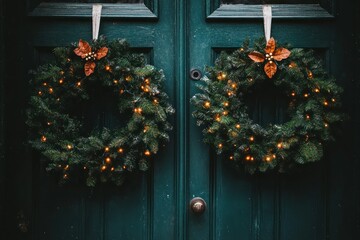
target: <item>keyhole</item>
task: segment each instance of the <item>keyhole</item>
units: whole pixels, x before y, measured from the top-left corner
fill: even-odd
[[[190,72],[190,78],[193,80],[200,80],[202,76],[202,74],[200,70],[198,69],[192,69]]]

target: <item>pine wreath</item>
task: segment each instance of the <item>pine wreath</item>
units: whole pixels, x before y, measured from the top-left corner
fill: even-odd
[[[333,140],[332,128],[345,118],[339,111],[342,88],[335,83],[335,79],[327,74],[321,62],[312,50],[296,49],[289,50],[282,46],[276,48],[275,40],[271,38],[267,43],[262,39],[256,40],[252,49],[248,40],[244,42],[242,47],[229,54],[222,52],[215,62],[215,67],[207,67],[208,75],[202,78],[203,84],[197,84],[201,91],[190,99],[195,108],[193,115],[197,120],[198,126],[203,125],[204,141],[216,149],[216,153],[228,159],[238,168],[244,168],[248,173],[263,172],[274,169],[281,172],[289,170],[297,166],[310,162],[318,161],[322,158],[324,150],[324,143]],[[289,120],[282,124],[270,124],[264,127],[256,123],[249,117],[248,108],[245,101],[250,95],[254,95],[266,83],[270,84],[286,98],[288,102],[287,112]]]
[[[59,173],[61,181],[65,182],[71,179],[84,180],[88,186],[95,186],[98,181],[111,182],[121,185],[126,174],[139,170],[144,171],[148,169],[150,159],[158,152],[161,141],[170,139],[168,133],[172,127],[168,121],[168,116],[175,111],[168,101],[168,96],[163,91],[162,86],[164,79],[164,73],[151,65],[147,65],[144,55],[131,52],[128,43],[124,40],[107,41],[104,37],[89,44],[81,39],[77,45],[54,49],[55,63],[42,65],[34,72],[31,82],[31,90],[32,94],[29,105],[27,123],[31,131],[31,145],[38,150],[47,161],[47,171]],[[96,104],[101,111],[108,108],[109,100],[116,109],[114,120],[117,124],[112,128],[107,128],[105,124],[90,122],[86,118],[95,118],[92,108]],[[104,105],[98,102],[98,98],[105,98]]]

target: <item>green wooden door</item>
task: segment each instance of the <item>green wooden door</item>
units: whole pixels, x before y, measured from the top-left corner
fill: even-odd
[[[29,92],[26,78],[21,77],[21,81],[7,86],[8,92],[14,92],[16,88],[25,96],[17,100],[15,96],[7,95],[7,103],[14,108],[7,111],[7,128],[22,128],[13,137],[7,132],[7,168],[14,168],[22,164],[16,176],[9,176],[9,181],[14,185],[8,188],[8,202],[14,206],[7,214],[10,221],[6,236],[12,239],[150,239],[154,236],[159,239],[173,239],[177,231],[176,204],[177,200],[176,185],[177,174],[175,174],[177,157],[175,145],[176,139],[174,130],[171,134],[171,142],[158,154],[151,170],[147,173],[129,178],[121,188],[107,185],[91,189],[78,185],[58,186],[57,181],[46,173],[36,153],[27,147],[21,145],[26,142],[26,128],[24,124],[25,115],[24,110],[18,111],[14,109],[25,109]],[[103,6],[100,33],[109,39],[126,38],[135,52],[144,53],[149,63],[163,69],[166,75],[165,87],[173,103],[175,103],[176,66],[175,29],[176,2],[168,1],[139,1],[29,1],[26,9],[24,4],[7,3],[7,8],[15,16],[9,17],[21,31],[11,30],[11,24],[7,25],[9,32],[8,38],[19,40],[24,52],[24,73],[40,64],[51,61],[51,50],[57,46],[65,46],[80,39],[92,40],[91,3],[102,2]],[[21,42],[20,38],[27,39]]]
[[[212,65],[218,53],[222,50],[236,49],[246,37],[253,39],[263,35],[262,11],[258,1],[182,0],[105,1],[100,32],[110,38],[126,38],[135,50],[147,54],[149,62],[164,70],[167,79],[165,87],[176,110],[176,114],[172,120],[174,127],[170,141],[154,160],[152,169],[148,173],[131,178],[121,187],[103,186],[91,189],[75,185],[59,187],[56,181],[47,175],[36,154],[26,144],[25,110],[28,99],[27,71],[48,60],[52,47],[64,46],[81,38],[91,40],[91,4],[80,3],[97,1],[60,1],[28,1],[27,5],[13,1],[5,2],[5,47],[6,63],[4,91],[5,108],[0,108],[4,113],[5,125],[2,134],[5,145],[5,158],[0,167],[0,179],[4,179],[5,197],[2,201],[5,225],[0,234],[1,239],[67,239],[93,240],[126,239],[184,240],[201,239],[284,239],[288,240],[319,239],[355,239],[359,234],[359,167],[356,143],[359,138],[350,133],[360,130],[356,124],[359,114],[356,93],[351,55],[353,38],[351,34],[356,28],[348,23],[355,12],[350,5],[335,5],[335,1],[276,1],[292,3],[274,5],[272,35],[283,42],[289,42],[296,47],[315,48],[324,59],[330,72],[339,77],[339,83],[345,87],[345,108],[352,118],[340,139],[327,149],[324,161],[309,167],[304,172],[290,176],[271,174],[252,176],[236,172],[217,156],[202,141],[201,129],[197,127],[191,115],[190,97],[198,91],[195,86],[196,81],[190,79],[189,73],[192,68],[203,70],[206,65]],[[204,214],[196,215],[189,209],[189,201],[195,197],[201,197],[208,203]],[[272,122],[275,117],[270,114],[262,114],[261,122]],[[301,2],[307,4],[299,6],[290,5]],[[142,2],[124,4],[119,2]],[[322,4],[308,5],[313,2]]]
[[[199,196],[205,199],[208,204],[208,210],[201,216],[189,215],[187,229],[188,239],[329,239],[344,239],[354,237],[354,232],[350,233],[354,227],[344,225],[342,218],[351,218],[339,209],[342,201],[347,201],[339,191],[344,188],[343,175],[349,167],[338,163],[346,155],[350,160],[348,153],[341,150],[347,142],[344,138],[340,138],[337,143],[328,147],[323,161],[314,165],[299,173],[291,176],[272,174],[250,176],[244,173],[238,173],[206,147],[202,142],[202,135],[197,126],[195,120],[191,119],[188,126],[187,144],[189,156],[186,169],[189,182],[187,186],[188,197]],[[205,5],[203,0],[192,0],[188,6],[188,23],[189,68],[203,69],[204,65],[212,65],[221,50],[237,49],[246,38],[255,39],[264,35],[262,8],[259,2],[278,3],[273,6],[272,36],[282,42],[289,42],[293,47],[314,48],[324,60],[330,72],[338,76],[340,84],[346,85],[350,75],[341,70],[349,67],[348,63],[340,59],[341,49],[339,45],[346,48],[351,40],[347,33],[353,31],[350,26],[344,26],[341,19],[346,10],[345,5],[335,8],[335,1],[224,1],[208,0]],[[278,107],[272,95],[265,91],[256,93],[250,106],[253,110],[252,118],[262,124],[273,123],[280,120],[274,113]],[[198,91],[195,86],[196,82],[191,82],[188,87],[189,95],[193,95]],[[307,3],[320,3],[320,5],[312,5]],[[356,194],[347,196],[354,199]],[[296,6],[292,3],[305,3]]]

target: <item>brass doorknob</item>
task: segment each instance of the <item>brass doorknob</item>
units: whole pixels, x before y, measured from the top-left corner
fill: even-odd
[[[206,207],[206,203],[203,198],[198,197],[193,198],[190,202],[190,207],[192,211],[196,214],[201,214],[205,211]]]

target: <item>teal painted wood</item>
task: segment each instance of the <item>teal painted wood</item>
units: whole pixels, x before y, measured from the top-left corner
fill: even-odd
[[[355,176],[346,178],[344,174],[349,171],[348,166],[356,163],[356,158],[346,155],[350,162],[347,166],[339,164],[342,160],[341,154],[344,142],[351,143],[340,137],[337,144],[330,145],[327,149],[327,153],[323,161],[307,168],[303,173],[290,176],[267,175],[263,176],[248,176],[244,173],[237,174],[209,150],[202,142],[201,130],[195,125],[195,120],[191,119],[188,130],[189,138],[188,144],[189,148],[189,190],[188,197],[199,196],[203,197],[209,204],[209,212],[199,217],[189,214],[188,239],[326,239],[342,239],[346,238],[355,239],[351,232],[358,228],[354,224],[344,225],[342,218],[359,219],[354,215],[341,209],[333,203],[344,204],[355,207],[353,200],[344,200],[345,195],[352,197],[338,189],[344,189],[343,184],[347,181],[358,180]],[[253,39],[263,35],[263,26],[262,21],[255,21],[251,19],[261,16],[261,6],[250,6],[239,11],[243,6],[225,6],[235,14],[226,15],[222,10],[223,6],[218,9],[214,1],[207,1],[207,10],[198,8],[204,1],[198,0],[190,2],[188,30],[189,42],[189,67],[202,68],[206,65],[212,65],[217,51],[221,49],[237,48],[245,38],[249,37]],[[342,11],[336,13],[336,17],[341,20],[327,20],[328,17],[313,12],[306,17],[302,12],[283,11],[290,18],[289,22],[284,16],[277,15],[283,20],[273,22],[272,35],[281,42],[290,42],[294,47],[317,48],[328,53],[330,72],[335,73],[345,67],[347,73],[337,74],[340,84],[350,84],[351,71],[345,60],[341,61],[339,56],[340,50],[336,51],[337,47],[349,46],[350,32],[343,21],[351,19],[351,14],[344,5]],[[271,112],[266,113],[266,106],[258,120],[268,122],[272,116]],[[189,97],[197,92],[194,82],[189,85]],[[256,15],[252,12],[240,16],[246,9],[260,10]],[[209,16],[212,12],[220,15],[215,18],[206,20],[205,16]],[[354,192],[356,200],[356,186],[349,186],[344,188]],[[351,131],[345,130],[344,136],[351,136]],[[310,18],[306,21],[293,18]],[[204,226],[209,227],[210,231],[205,230]],[[343,29],[335,27],[342,25]]]
[[[273,19],[313,19],[317,18],[324,19],[331,18],[334,17],[330,14],[322,7],[318,4],[296,4],[298,5],[290,4],[273,4]],[[208,19],[238,19],[249,18],[262,19],[262,5],[254,5],[238,4],[236,5],[222,5],[208,16]]]
[[[176,234],[174,235],[174,239],[184,240],[187,239],[188,225],[188,215],[189,211],[188,206],[188,170],[189,166],[188,157],[189,152],[188,147],[188,142],[189,136],[187,131],[188,127],[189,118],[184,116],[189,116],[188,107],[188,101],[187,88],[189,84],[188,81],[188,45],[189,41],[188,36],[188,1],[176,0],[175,25],[175,57],[174,61],[175,67],[175,79],[176,83],[174,91],[176,98],[176,128],[175,132],[176,160],[176,168],[174,174],[176,177],[175,195],[176,199],[176,213],[175,217],[176,225]]]
[[[8,179],[10,194],[11,209],[7,213],[8,219],[14,219],[7,225],[16,227],[8,228],[6,235],[13,239],[33,239],[170,239],[175,238],[176,210],[176,198],[175,191],[177,174],[175,168],[175,162],[176,158],[173,132],[170,138],[172,139],[154,160],[152,169],[149,173],[130,180],[123,188],[100,187],[92,192],[79,186],[72,186],[58,187],[55,179],[51,178],[43,171],[44,167],[38,164],[37,155],[31,155],[21,144],[27,140],[22,135],[17,141],[15,136],[10,136],[9,131],[7,137],[9,144],[7,161],[13,162],[7,166],[14,167],[15,163],[27,163],[25,169],[21,168],[22,177],[12,176]],[[151,63],[163,69],[167,79],[164,86],[173,102],[175,98],[175,71],[174,56],[176,52],[174,35],[175,23],[175,8],[172,2],[164,1],[157,12],[164,17],[152,23],[146,18],[142,18],[135,21],[120,21],[115,18],[108,18],[102,19],[100,33],[111,39],[118,38],[127,38],[131,45],[138,51],[145,51]],[[91,19],[50,17],[25,17],[25,11],[19,11],[19,18],[14,14],[13,21],[17,21],[17,25],[26,27],[8,39],[26,39],[17,37],[22,34],[26,35],[27,48],[26,64],[18,60],[21,69],[28,69],[36,67],[38,62],[44,61],[52,47],[59,46],[64,46],[81,38],[89,40],[91,36]],[[27,86],[27,74],[19,70],[14,81],[15,76],[9,79],[7,103],[15,108],[7,113],[7,127],[12,128],[22,126],[25,119],[23,114],[17,116],[15,109],[25,109]],[[31,227],[26,234],[18,233],[16,214],[18,209],[29,210],[25,214]],[[14,92],[18,88],[22,89],[22,97],[11,96],[9,92]],[[9,2],[9,9],[14,12],[19,9]],[[26,197],[20,197],[23,191],[28,191]],[[158,8],[156,0],[151,7]],[[19,184],[23,181],[27,182],[26,187]],[[14,56],[21,57],[20,50]],[[13,55],[11,63],[17,62]],[[17,121],[9,121],[16,116]],[[17,82],[16,86],[11,84],[12,81]],[[26,46],[22,42],[20,46]],[[23,130],[20,134],[27,132]]]
[[[134,18],[118,15],[102,19],[100,34],[105,34],[109,39],[125,37],[136,50],[146,53],[150,62],[164,69],[167,79],[165,86],[177,111],[172,120],[175,128],[171,136],[172,140],[154,161],[151,172],[132,178],[122,189],[104,185],[92,190],[79,186],[59,187],[54,179],[47,175],[37,160],[37,156],[26,147],[26,129],[24,123],[27,98],[27,70],[36,67],[37,62],[46,60],[53,46],[64,46],[81,38],[89,40],[91,36],[91,20],[88,16],[51,16],[49,12],[41,17],[29,16],[24,4],[11,1],[6,2],[8,21],[5,38],[18,47],[5,46],[7,66],[6,70],[5,99],[6,107],[5,117],[6,163],[1,165],[6,167],[6,201],[4,233],[6,239],[67,239],[101,240],[116,239],[154,239],[158,240],[227,239],[272,240],[289,239],[293,240],[354,239],[360,235],[359,224],[360,220],[359,151],[357,144],[360,140],[355,132],[359,132],[359,77],[354,73],[359,64],[354,60],[352,32],[360,30],[355,24],[351,30],[349,23],[358,12],[343,3],[334,12],[335,18],[283,19],[273,21],[273,35],[282,42],[289,42],[294,46],[320,49],[325,54],[330,71],[336,75],[346,91],[344,104],[352,119],[337,142],[328,148],[324,161],[308,168],[303,173],[292,176],[279,176],[272,174],[261,176],[250,176],[235,172],[203,143],[201,131],[191,117],[189,99],[197,90],[188,75],[190,69],[194,67],[201,69],[206,65],[211,65],[221,49],[236,49],[246,37],[256,38],[263,35],[262,21],[245,17],[235,19],[221,16],[219,1],[202,0],[172,1],[161,0],[153,2],[146,0],[146,5],[157,18]],[[189,210],[188,203],[195,196],[203,197],[209,206],[202,216],[196,216]],[[272,102],[260,114],[254,110],[253,116],[264,122],[281,119],[281,115],[274,114]],[[210,20],[208,16],[215,11],[220,16]],[[22,232],[21,224],[28,226],[27,231]],[[272,98],[270,93],[265,99]]]
[[[29,12],[29,16],[40,17],[58,17],[87,18],[91,18],[92,14],[92,4],[82,3],[41,3],[36,8]],[[157,9],[150,9],[144,4],[109,4],[104,3],[103,6],[102,18],[128,18],[145,19],[143,18],[152,19],[156,19]]]
[[[245,18],[249,19],[262,19],[262,6],[258,3],[269,4],[273,7],[273,12],[272,14],[273,18],[284,19],[314,19],[318,18],[322,19],[326,18],[330,18],[334,15],[335,1],[329,0],[312,1],[312,3],[309,1],[246,1],[234,1],[238,4],[224,4],[225,1],[217,0],[206,0],[206,4],[207,8],[206,13],[208,19],[232,19],[232,20]]]

